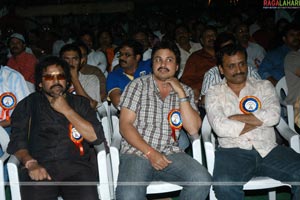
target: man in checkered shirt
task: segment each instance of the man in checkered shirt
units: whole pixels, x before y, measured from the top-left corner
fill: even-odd
[[[193,137],[198,137],[198,132],[201,125],[201,121],[194,100],[194,95],[191,88],[179,82],[176,76],[179,67],[180,59],[180,53],[176,45],[171,42],[163,42],[154,48],[152,52],[153,74],[141,77],[132,81],[126,88],[121,97],[120,108],[120,131],[123,137],[121,147],[121,151],[117,193],[117,199],[139,200],[146,198],[146,187],[152,181],[160,181],[175,182],[184,187],[180,194],[180,199],[206,199],[209,191],[211,178],[206,169],[199,163],[178,147],[177,137],[181,126]],[[180,120],[176,120],[179,114]]]

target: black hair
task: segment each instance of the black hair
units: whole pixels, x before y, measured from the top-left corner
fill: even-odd
[[[70,86],[71,80],[70,68],[68,63],[64,60],[63,59],[56,56],[47,56],[43,58],[37,63],[37,64],[35,68],[35,85],[36,91],[40,91],[40,89],[39,84],[42,83],[42,79],[44,71],[50,66],[53,65],[61,66],[64,72],[66,78],[67,86],[66,84],[66,89],[67,91]]]
[[[135,55],[139,55],[141,56],[141,60],[142,60],[143,52],[143,48],[142,44],[141,44],[135,40],[129,39],[131,40],[127,40],[125,41],[121,44],[119,49],[123,48],[123,47],[127,46],[133,49],[134,56]]]
[[[247,53],[245,48],[237,44],[231,44],[227,45],[223,47],[217,52],[216,51],[217,65],[223,66],[223,61],[224,55],[232,56],[239,52],[245,55],[245,59],[247,62]]]
[[[74,43],[72,43],[80,48],[81,47],[85,49],[88,55],[90,52],[91,51],[85,43],[81,41],[78,41]]]
[[[69,51],[74,51],[78,53],[79,59],[83,58],[82,57],[81,51],[78,45],[74,43],[70,44],[67,44],[62,47],[59,53],[60,57],[62,57],[64,53],[64,52]]]
[[[298,31],[300,31],[300,25],[290,23],[288,24],[284,27],[284,28],[282,32],[282,36],[285,37],[287,36],[289,31],[293,30]]]
[[[180,64],[181,59],[180,56],[180,51],[176,44],[175,43],[175,42],[168,40],[164,40],[166,41],[163,41],[155,45],[152,50],[151,58],[153,59],[154,54],[159,50],[162,49],[168,49],[174,53],[175,54],[176,62],[179,66]]]
[[[203,31],[202,36],[202,37],[205,35],[203,34],[209,30],[212,30],[213,31],[217,34],[218,33],[217,28],[211,25],[207,25],[207,27],[206,25]]]
[[[232,41],[234,45],[235,43],[236,45],[236,39],[234,35],[232,33],[228,32],[221,32],[216,38],[215,45],[214,43],[215,52],[217,52],[221,49],[223,45],[221,44],[227,43],[225,42]]]

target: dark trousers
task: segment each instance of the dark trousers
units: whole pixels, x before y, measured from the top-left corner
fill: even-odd
[[[61,195],[64,200],[99,200],[98,196],[96,182],[98,180],[97,175],[97,171],[96,166],[92,165],[87,161],[86,163],[81,161],[76,162],[68,161],[58,161],[56,162],[52,162],[44,163],[40,164],[45,167],[52,179],[51,181],[34,181],[30,179],[27,169],[23,168],[22,167],[20,175],[21,185],[21,192],[22,200],[57,200],[57,197]]]
[[[213,174],[214,188],[217,198],[224,200],[239,200],[244,199],[243,184],[249,181],[252,177],[259,176],[266,176],[278,180],[289,183],[292,185],[293,200],[300,200],[300,188],[298,184],[300,180],[300,155],[290,148],[279,145],[273,149],[266,157],[262,158],[255,149],[249,150],[245,150],[237,148],[217,148],[215,155],[215,165]]]

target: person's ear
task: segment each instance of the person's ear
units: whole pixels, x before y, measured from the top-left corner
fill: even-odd
[[[223,68],[221,65],[218,65],[218,68],[221,75],[224,75]]]
[[[136,56],[136,60],[139,61],[141,60],[141,55],[139,54],[137,55]]]

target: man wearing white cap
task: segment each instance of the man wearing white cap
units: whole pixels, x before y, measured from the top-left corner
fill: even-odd
[[[29,82],[34,83],[34,69],[37,62],[37,61],[36,57],[32,54],[28,53],[25,51],[26,47],[24,36],[18,33],[13,33],[10,37],[8,41],[8,44],[12,57],[9,58],[7,65],[12,68],[18,71],[24,76],[25,80]]]

